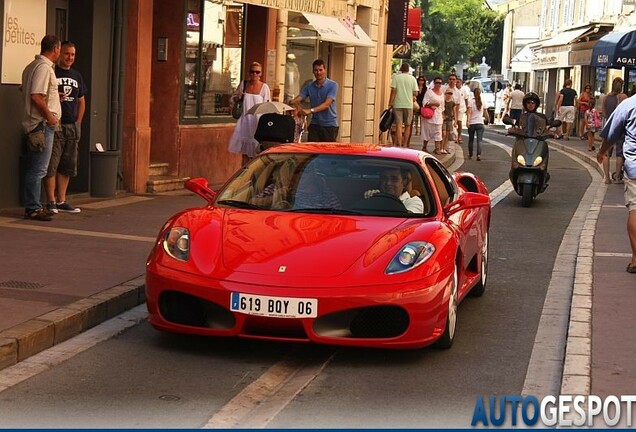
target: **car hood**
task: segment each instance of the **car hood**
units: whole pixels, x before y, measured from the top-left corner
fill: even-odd
[[[295,278],[327,278],[340,275],[360,260],[360,266],[367,267],[377,265],[384,269],[394,253],[395,248],[414,232],[416,225],[402,218],[343,216],[260,211],[226,210],[222,227],[221,257],[224,267],[234,275],[234,279],[244,279],[237,274]]]

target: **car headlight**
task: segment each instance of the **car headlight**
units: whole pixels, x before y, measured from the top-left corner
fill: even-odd
[[[538,166],[542,163],[542,159],[543,160],[541,156],[539,156],[534,160],[533,165],[534,167]]]
[[[412,270],[422,264],[430,258],[435,251],[435,247],[431,243],[417,241],[419,242],[411,242],[403,246],[394,257],[386,268],[385,274],[396,274]]]
[[[174,227],[164,233],[163,246],[165,252],[173,258],[182,261],[187,261],[189,257],[190,242],[188,229],[179,227]]]
[[[524,159],[523,155],[518,155],[517,158],[517,162],[521,165],[525,166],[526,165],[525,158]]]

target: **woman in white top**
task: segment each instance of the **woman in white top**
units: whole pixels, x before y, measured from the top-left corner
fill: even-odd
[[[237,123],[228,147],[229,152],[242,154],[242,163],[245,164],[256,155],[256,150],[259,144],[254,138],[260,115],[246,114],[251,107],[258,103],[270,101],[270,90],[267,84],[261,81],[262,68],[261,64],[257,62],[250,63],[249,74],[249,80],[241,82],[233,95],[231,99],[231,107],[242,94],[243,100],[243,112]]]
[[[469,159],[472,159],[475,134],[477,135],[476,161],[481,161],[481,143],[483,138],[484,128],[484,118],[489,123],[489,115],[486,107],[482,99],[480,87],[477,87],[473,90],[474,96],[469,102],[467,108],[467,123],[469,138],[468,143]]]
[[[442,89],[442,78],[438,76],[433,79],[433,88],[426,91],[422,103],[422,107],[426,106],[434,109],[434,114],[432,118],[426,119],[422,117],[421,122],[422,122],[421,133],[423,140],[423,150],[427,152],[427,145],[429,140],[434,140],[435,144],[434,154],[444,154],[442,148],[442,131],[443,119],[442,114],[444,106],[444,95]]]

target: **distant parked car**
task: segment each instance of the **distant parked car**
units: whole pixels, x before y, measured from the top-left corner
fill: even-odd
[[[471,90],[478,86],[481,89],[483,101],[488,109],[491,116],[491,122],[494,122],[494,116],[497,106],[497,93],[505,88],[509,81],[505,80],[498,81],[497,87],[495,90],[495,84],[491,78],[483,78],[480,77],[476,78],[469,79],[468,85]]]

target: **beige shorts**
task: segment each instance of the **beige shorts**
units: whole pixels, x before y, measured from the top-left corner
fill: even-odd
[[[624,194],[625,204],[629,212],[636,211],[636,179],[630,179],[624,176]]]
[[[442,124],[434,124],[422,119],[421,131],[422,139],[427,142],[430,141],[435,141],[437,142],[442,141]]]
[[[573,123],[575,120],[575,110],[574,106],[561,106],[560,109],[559,120],[566,123]]]
[[[396,125],[403,124],[408,126],[412,124],[413,120],[413,108],[394,108],[394,114],[395,116],[394,121]]]

